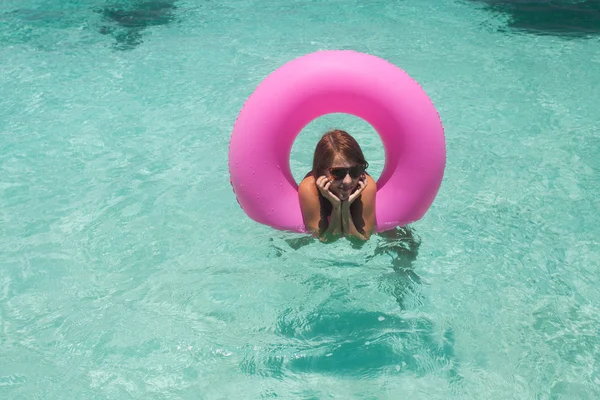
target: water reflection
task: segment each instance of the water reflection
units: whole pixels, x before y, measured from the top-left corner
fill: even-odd
[[[422,305],[420,290],[422,282],[414,267],[421,241],[413,229],[405,227],[378,234],[371,239],[377,241],[377,247],[365,246],[365,262],[381,262],[381,258],[390,257],[389,271],[375,277],[381,291],[392,296],[399,306],[398,312],[376,311],[349,306],[339,295],[332,295],[310,310],[303,308],[288,308],[280,312],[275,327],[275,335],[286,339],[288,346],[270,349],[261,355],[250,351],[240,366],[245,373],[282,377],[288,373],[305,374],[338,375],[355,378],[368,378],[384,375],[410,373],[419,376],[431,374],[445,378],[451,387],[461,382],[454,350],[454,332],[452,328],[440,329],[433,320],[417,313],[403,313],[409,309],[416,311]],[[314,239],[302,238],[284,240],[293,250],[309,245]],[[317,280],[310,280],[317,290],[325,285],[337,286],[339,282],[322,277]],[[291,251],[281,244],[278,251],[282,253]]]
[[[492,11],[505,14],[509,17],[508,28],[523,31],[531,34],[544,35],[552,35],[568,37],[586,37],[600,34],[600,0],[571,1],[563,0],[470,0],[476,2],[483,3]]]
[[[365,262],[368,263],[376,257],[384,255],[391,257],[391,271],[382,277],[382,289],[394,296],[401,309],[407,309],[405,298],[409,298],[413,302],[419,302],[420,294],[418,286],[422,280],[414,270],[413,263],[417,259],[421,240],[411,227],[398,227],[391,230],[374,235],[370,240],[378,242],[372,253],[368,254],[367,246],[368,242],[353,240],[347,241],[347,245],[355,249],[365,248]],[[312,235],[292,238],[280,238],[287,246],[276,243],[274,239],[270,237],[270,247],[276,257],[281,257],[291,250],[296,251],[318,241]]]
[[[368,262],[374,257],[386,254],[391,257],[391,265],[392,271],[382,277],[381,282],[382,290],[390,293],[395,299],[402,310],[409,308],[407,302],[411,302],[410,306],[417,306],[421,304],[420,289],[421,279],[414,270],[414,263],[417,259],[421,240],[411,227],[401,227],[379,234],[384,240],[380,242],[371,256],[367,257]]]

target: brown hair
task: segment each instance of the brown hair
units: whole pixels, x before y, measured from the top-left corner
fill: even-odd
[[[362,151],[359,145],[355,139],[345,131],[336,129],[326,132],[319,141],[314,152],[312,174],[315,180],[321,176],[327,174],[335,159],[336,155],[340,155],[349,162],[355,164],[367,164]],[[319,191],[320,213],[319,229],[321,233],[327,229],[328,223],[328,217],[332,211],[332,204],[322,196]],[[360,199],[355,204],[360,203]]]
[[[356,140],[346,132],[342,130],[332,130],[325,133],[320,140],[317,145],[314,153],[312,173],[315,179],[327,173],[328,169],[332,165],[336,155],[339,155],[351,163],[356,164],[365,164],[367,163],[360,147]]]

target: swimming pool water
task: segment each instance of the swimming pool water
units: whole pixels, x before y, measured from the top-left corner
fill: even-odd
[[[566,4],[584,19],[571,18],[560,30],[529,8],[528,2],[439,0],[307,1],[248,0],[214,1],[90,1],[26,0],[0,4],[0,361],[0,397],[9,399],[136,398],[177,399],[331,398],[494,399],[595,399],[600,395],[600,215],[600,115],[597,110],[600,81],[600,44],[594,22],[600,21],[590,2],[536,2],[538,9]],[[378,235],[359,249],[344,240],[326,245],[253,223],[238,207],[229,184],[227,157],[229,135],[240,107],[263,77],[288,60],[319,49],[352,49],[380,56],[398,65],[418,80],[437,106],[445,127],[448,155],[446,174],[436,201],[423,219],[388,236]],[[309,169],[316,139],[329,127],[345,128],[359,140],[376,177],[385,163],[380,141],[370,126],[354,117],[335,115],[318,119],[303,130],[293,148],[290,164],[297,180]]]

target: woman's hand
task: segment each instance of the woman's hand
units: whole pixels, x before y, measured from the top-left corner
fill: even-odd
[[[334,208],[339,209],[341,205],[341,200],[336,196],[329,190],[331,182],[326,176],[321,176],[316,180],[316,184],[318,189],[323,196],[331,203]]]
[[[366,187],[368,183],[367,177],[363,174],[359,180],[357,189],[350,195],[347,202],[348,206],[352,204],[361,194]]]

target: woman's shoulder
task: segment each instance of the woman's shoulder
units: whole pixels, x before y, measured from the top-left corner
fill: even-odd
[[[370,202],[374,202],[375,200],[377,189],[377,182],[371,176],[367,174],[366,177],[367,181],[367,185],[363,191],[362,195],[361,196],[363,200],[363,201]]]
[[[298,190],[299,201],[304,221],[307,226],[314,230],[318,230],[321,210],[319,195],[316,185],[314,177],[312,176],[306,176],[300,183]]]
[[[312,174],[308,173],[300,183],[298,189],[298,191],[300,195],[318,194],[317,187],[316,189],[315,179]]]
[[[368,183],[367,187],[372,187],[369,189],[377,191],[376,190],[377,186],[377,182],[375,180],[371,175],[367,174],[366,173]]]

